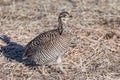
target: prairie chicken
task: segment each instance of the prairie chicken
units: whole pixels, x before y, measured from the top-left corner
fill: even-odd
[[[65,53],[66,52],[68,47],[70,46],[71,40],[71,34],[68,26],[66,25],[68,20],[69,20],[70,17],[71,19],[71,14],[70,16],[68,12],[62,12],[59,14],[58,21],[58,27],[55,29],[42,33],[36,37],[32,40],[26,45],[24,55],[23,53],[23,58],[29,58],[36,62],[36,64],[38,64],[42,66],[48,65],[55,64],[57,63],[58,65],[61,61],[61,58]],[[60,65],[60,69],[63,70],[61,66]]]

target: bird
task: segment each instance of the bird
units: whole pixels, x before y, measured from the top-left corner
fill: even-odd
[[[70,28],[67,23],[68,23],[68,21],[72,18],[72,14],[71,16],[67,11],[64,11],[60,13],[58,17],[58,24],[56,28],[45,32],[41,33],[29,42],[28,43],[25,47],[25,50],[23,54],[23,55],[24,60],[25,58],[29,58],[34,61],[41,66],[50,65],[54,64],[58,64],[61,71],[64,72],[64,70],[61,63],[61,60],[64,55],[67,51],[67,50],[71,43],[71,38],[72,36]],[[45,74],[44,68],[43,67],[43,72],[41,73]]]

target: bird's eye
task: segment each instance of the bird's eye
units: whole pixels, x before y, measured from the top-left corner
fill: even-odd
[[[62,20],[65,21],[65,19]]]

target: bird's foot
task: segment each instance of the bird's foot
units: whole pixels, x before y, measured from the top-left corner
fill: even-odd
[[[50,76],[50,74],[45,70],[45,66],[42,66],[42,71],[39,66],[37,71],[41,74],[45,76]]]

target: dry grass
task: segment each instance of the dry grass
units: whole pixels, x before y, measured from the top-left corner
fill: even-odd
[[[9,37],[10,38],[10,42],[7,46],[3,47],[3,51],[0,56],[0,80],[120,80],[120,0],[58,0],[5,0],[0,0],[0,35],[5,35]],[[55,69],[55,65],[54,65],[50,68],[46,66],[46,69],[50,75],[48,76],[41,75],[41,74],[34,70],[29,69],[28,67],[22,64],[23,59],[22,61],[21,55],[24,50],[24,46],[33,38],[40,33],[54,28],[55,25],[57,25],[57,18],[58,14],[63,10],[69,11],[73,16],[73,18],[69,23],[70,27],[72,28],[72,32],[75,37],[74,38],[77,45],[75,48],[70,48],[67,53],[63,58],[63,59],[62,63],[67,73],[66,75],[59,73],[59,70]]]

